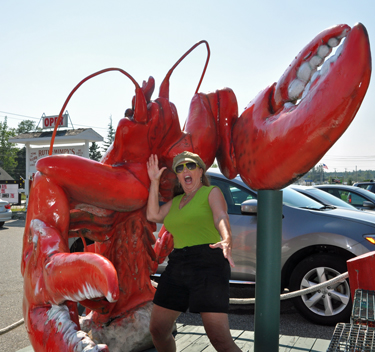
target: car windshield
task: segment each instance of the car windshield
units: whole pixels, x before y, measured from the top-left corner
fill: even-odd
[[[322,208],[322,204],[304,195],[300,194],[300,193],[289,188],[284,188],[283,191],[283,204],[286,205],[294,207],[311,209],[315,209],[317,210]]]

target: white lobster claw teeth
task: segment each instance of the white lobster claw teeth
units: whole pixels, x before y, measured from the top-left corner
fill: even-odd
[[[47,313],[48,317],[46,324],[49,322],[56,326],[56,331],[61,334],[64,341],[70,348],[69,350],[73,350],[79,352],[91,352],[108,351],[107,345],[100,344],[96,345],[86,333],[78,329],[77,325],[70,319],[69,309],[64,305],[52,305]]]
[[[297,100],[300,95],[303,91],[306,83],[300,80],[300,79],[296,79],[292,81],[288,88],[288,95],[290,100],[293,101]]]
[[[338,46],[340,42],[340,40],[336,38],[333,38],[329,39],[327,44],[332,48]]]
[[[306,83],[308,82],[310,78],[312,73],[312,69],[308,62],[306,62],[302,64],[298,70],[297,75],[298,79]]]
[[[310,61],[310,65],[312,68],[316,68],[320,66],[324,61],[324,59],[317,55],[314,55]]]
[[[327,45],[320,45],[314,57],[313,55],[309,62],[302,63],[297,72],[297,78],[293,81],[291,83],[288,88],[288,96],[290,101],[294,102],[298,100],[302,94],[302,100],[308,93],[311,85],[315,79],[328,73],[331,65],[340,55],[344,45],[339,46],[336,51],[335,55],[324,62],[325,58],[331,54],[332,48],[338,46],[342,38],[346,36],[347,32],[345,31],[338,37],[329,38]],[[317,68],[322,65],[321,70],[317,72]]]
[[[329,46],[326,45],[322,45],[318,48],[317,55],[320,57],[324,59],[326,57],[330,54],[332,50]]]

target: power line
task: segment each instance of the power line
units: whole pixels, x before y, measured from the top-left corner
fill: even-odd
[[[40,116],[39,118],[26,115],[17,114],[8,112],[0,111],[0,113],[23,117],[25,118],[37,120],[40,120]],[[107,130],[107,128],[101,127],[89,126],[87,125],[75,124],[75,126],[90,128],[98,129],[103,130]],[[12,119],[19,120],[23,120],[23,119],[11,116],[5,115],[0,116],[2,117],[6,117]]]
[[[17,116],[30,118],[35,119],[41,119],[39,118],[38,118],[30,116],[18,114],[13,113],[9,112],[0,111],[0,113],[8,114]]]

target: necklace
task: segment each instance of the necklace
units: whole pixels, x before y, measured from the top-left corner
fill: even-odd
[[[188,194],[185,193],[185,196],[183,197],[183,201],[185,201],[198,190],[200,190],[198,189],[202,186],[198,186],[197,188]]]

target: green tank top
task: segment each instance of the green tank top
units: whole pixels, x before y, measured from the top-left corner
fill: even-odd
[[[174,248],[181,248],[204,244],[212,244],[221,241],[220,233],[215,229],[212,211],[208,199],[209,194],[215,186],[202,186],[195,195],[192,200],[181,209],[179,207],[182,198],[184,194],[177,196],[173,198],[171,207],[167,215],[164,220],[164,224],[167,230],[173,235],[174,241]]]

